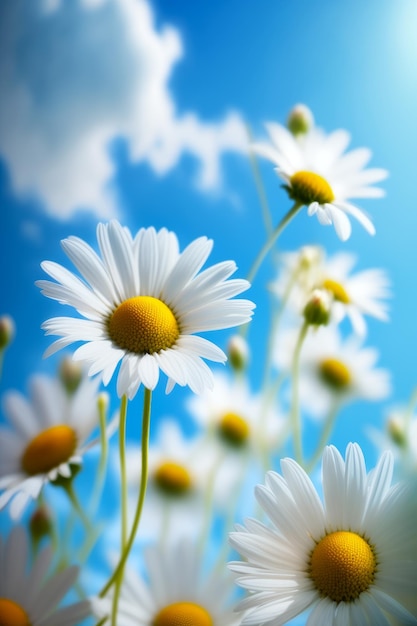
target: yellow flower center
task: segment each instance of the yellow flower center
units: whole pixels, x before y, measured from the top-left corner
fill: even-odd
[[[322,381],[336,391],[344,391],[351,384],[351,373],[347,366],[341,361],[335,358],[326,358],[319,364],[319,373]]]
[[[28,616],[22,607],[18,604],[11,600],[7,598],[0,598],[0,626],[32,626]]]
[[[167,606],[160,610],[152,622],[152,626],[213,626],[213,621],[209,613],[202,606],[188,602],[178,602]]]
[[[40,433],[31,440],[27,446],[21,458],[21,466],[23,471],[29,475],[33,475],[48,472],[62,463],[68,461],[75,451],[77,443],[76,432],[66,424],[53,426]]]
[[[157,298],[149,296],[136,296],[128,299],[119,305],[111,315],[108,321],[108,331],[111,339],[118,347],[136,354],[155,353],[173,346],[178,338],[180,333],[176,317],[168,306]]]
[[[157,486],[165,495],[172,496],[181,496],[187,493],[192,488],[192,480],[190,474],[186,468],[172,461],[168,461],[161,464],[156,470],[154,475],[154,479]]]
[[[290,177],[290,185],[291,197],[305,205],[309,205],[314,202],[321,204],[331,203],[335,199],[333,191],[329,183],[320,175],[309,171],[298,171]]]
[[[351,602],[358,598],[362,592],[366,591],[373,583],[377,565],[374,551],[367,541],[357,534],[349,531],[338,531],[330,534],[321,539],[312,552],[309,570],[310,576],[321,595],[329,598],[335,602]]]
[[[343,286],[338,282],[331,279],[325,279],[323,283],[323,288],[329,291],[333,295],[334,299],[345,304],[350,304],[350,299],[346,291]]]
[[[246,420],[236,413],[228,412],[223,415],[218,424],[218,431],[220,436],[226,443],[235,447],[242,447],[246,443],[250,433],[249,425]]]

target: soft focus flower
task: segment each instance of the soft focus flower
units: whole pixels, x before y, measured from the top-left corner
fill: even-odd
[[[142,515],[140,536],[142,540],[176,540],[181,536],[196,537],[201,531],[206,512],[204,502],[210,476],[215,460],[214,450],[204,443],[201,436],[185,437],[174,419],[165,419],[159,426],[157,440],[151,443],[149,450],[149,471],[146,497]],[[136,503],[141,473],[141,453],[139,447],[129,446],[127,450],[127,481],[130,489],[133,511]]]
[[[213,242],[204,237],[195,240],[180,254],[177,236],[163,228],[157,232],[154,228],[142,229],[134,237],[115,220],[107,224],[99,224],[96,230],[101,258],[82,239],[70,237],[62,242],[64,250],[85,280],[85,283],[63,267],[53,262],[44,262],[41,267],[58,282],[38,281],[38,285],[46,296],[72,306],[86,319],[68,317],[52,318],[43,324],[46,334],[59,335],[60,339],[50,346],[46,354],[50,354],[74,342],[84,342],[74,353],[74,359],[87,361],[90,375],[100,373],[104,384],[108,384],[117,366],[121,362],[117,383],[117,393],[133,399],[141,383],[151,390],[157,385],[160,369],[168,376],[167,392],[176,384],[189,386],[193,391],[200,392],[212,383],[211,371],[202,359],[224,362],[227,356],[215,345],[194,333],[231,327],[249,322],[254,306],[250,301],[230,299],[249,288],[249,282],[239,279],[228,280],[237,268],[233,261],[222,262],[200,272],[210,253]]]
[[[78,575],[79,567],[72,566],[60,571],[52,576],[46,577],[52,562],[53,553],[51,545],[46,546],[36,558],[30,571],[26,571],[30,556],[27,535],[23,528],[15,527],[11,532],[6,542],[0,537],[0,570],[2,574],[0,578],[0,624],[6,626],[73,626],[77,626],[92,613],[92,602],[88,600],[83,600],[74,604],[56,608],[75,582]]]
[[[404,485],[391,485],[393,466],[391,453],[384,454],[374,470],[367,474],[363,455],[359,445],[349,444],[345,461],[334,446],[326,447],[323,458],[322,473],[324,505],[307,474],[294,460],[288,458],[281,461],[282,475],[268,471],[265,486],[256,487],[257,500],[274,525],[270,528],[255,520],[247,520],[246,525],[230,535],[230,542],[247,561],[230,563],[231,569],[238,574],[237,583],[251,592],[238,607],[247,611],[241,623],[282,625],[307,609],[311,610],[305,626],[344,625],[393,625],[417,624],[417,550],[415,528],[416,500]]]
[[[300,380],[299,385],[300,401],[305,411],[314,417],[321,417],[329,411],[336,401],[345,403],[358,399],[377,401],[386,398],[391,391],[389,371],[375,367],[379,354],[375,348],[363,347],[360,339],[355,336],[344,339],[336,326],[323,326],[307,335],[301,350],[299,373]],[[275,363],[279,369],[290,371],[298,331],[288,329],[280,333],[276,340]]]
[[[188,412],[207,433],[207,446],[213,448],[215,455],[215,470],[213,474],[213,490],[216,497],[215,503],[220,510],[230,510],[241,505],[246,507],[246,503],[239,499],[239,492],[250,485],[250,490],[265,470],[266,459],[277,452],[287,436],[286,421],[273,404],[264,402],[266,398],[252,392],[245,380],[236,380],[222,373],[216,372],[213,390],[207,390],[199,396],[190,396],[187,403]]]
[[[397,474],[400,478],[410,478],[417,479],[417,413],[408,407],[398,407],[391,410],[386,421],[384,430],[369,427],[368,431],[370,438],[379,450],[384,450],[389,449],[393,454],[396,462],[395,466]]]
[[[206,579],[202,578],[201,553],[192,542],[182,541],[163,550],[155,546],[147,548],[145,555],[147,577],[146,581],[138,577],[135,571],[128,569],[121,591],[117,621],[118,626],[167,626],[171,625],[184,626],[230,626],[240,624],[240,619],[229,607],[231,594],[233,590],[232,580],[225,575],[214,574]]]
[[[192,417],[205,428],[209,429],[223,450],[241,455],[251,453],[255,455],[261,454],[261,450],[274,448],[283,432],[284,426],[284,420],[277,412],[275,407],[265,407],[263,398],[259,395],[252,393],[245,381],[236,381],[221,373],[216,372],[213,390],[207,390],[199,396],[193,396],[189,398],[187,406]]]
[[[12,517],[19,517],[30,498],[36,498],[45,484],[56,479],[60,476],[67,478],[72,475],[72,466],[80,464],[84,453],[95,442],[87,442],[92,432],[98,423],[97,394],[98,382],[85,376],[75,392],[70,397],[59,380],[42,376],[34,376],[31,381],[31,397],[29,401],[18,392],[8,392],[4,398],[4,411],[13,429],[0,426],[0,489],[6,490],[0,497],[0,509],[13,499],[10,509]]]
[[[364,169],[371,157],[371,153],[368,149],[362,148],[345,153],[351,137],[345,130],[339,130],[327,135],[314,125],[305,135],[295,137],[288,129],[276,123],[270,123],[266,125],[272,144],[256,143],[253,147],[254,151],[270,160],[277,166],[276,171],[279,177],[284,180],[290,197],[302,205],[308,206],[308,215],[316,214],[321,224],[326,225],[333,224],[340,239],[347,240],[351,233],[351,225],[348,215],[354,216],[371,235],[376,231],[371,221],[363,211],[349,201],[354,198],[382,197],[384,191],[372,185],[386,178],[387,172],[382,169]]]
[[[286,253],[282,254],[282,268],[277,279],[271,286],[272,291],[282,299],[290,288],[288,302],[293,309],[300,312],[314,289],[326,289],[332,297],[331,320],[335,323],[340,323],[344,318],[348,317],[355,332],[362,337],[366,334],[366,325],[365,316],[371,316],[382,321],[388,321],[387,304],[386,300],[390,297],[390,282],[384,270],[378,268],[374,268],[352,273],[357,258],[352,254],[343,251],[326,258],[325,250],[318,246],[309,246],[297,252]]]

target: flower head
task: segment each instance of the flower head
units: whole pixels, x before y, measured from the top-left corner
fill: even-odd
[[[392,456],[388,453],[383,455],[375,469],[367,475],[363,453],[357,444],[348,444],[345,461],[334,446],[325,448],[322,470],[324,504],[320,499],[308,475],[292,458],[281,461],[282,475],[268,471],[265,486],[256,487],[256,499],[273,523],[272,529],[254,520],[247,520],[246,525],[230,535],[230,543],[247,561],[230,563],[230,568],[239,574],[237,583],[252,593],[238,605],[247,611],[241,624],[265,624],[282,625],[307,609],[311,611],[306,622],[307,626],[321,626],[325,624],[417,624],[417,549],[414,523],[416,512],[416,500],[405,486],[391,484],[393,467]]]
[[[303,345],[300,358],[300,401],[307,412],[314,417],[320,417],[327,413],[336,401],[346,403],[358,399],[373,401],[383,400],[389,395],[391,388],[389,371],[375,367],[379,356],[376,349],[362,346],[361,341],[355,336],[344,339],[336,326],[322,326],[307,336]],[[276,345],[275,358],[278,367],[289,370],[297,333],[288,330],[279,335]]]
[[[82,456],[93,443],[87,441],[98,422],[97,393],[98,381],[92,380],[85,376],[76,391],[70,396],[59,380],[42,376],[34,376],[31,381],[31,400],[29,401],[18,392],[8,392],[4,398],[4,411],[13,429],[0,427],[0,489],[6,490],[0,497],[0,510],[13,499],[10,510],[12,517],[19,517],[30,498],[36,498],[45,484],[60,477],[69,478],[72,474],[74,467],[81,463]]]
[[[181,431],[177,422],[172,419],[166,419],[161,423],[156,441],[151,443],[149,451],[149,474],[146,497],[141,520],[141,538],[147,541],[158,539],[163,535],[164,540],[177,540],[179,536],[196,537],[201,530],[205,511],[204,502],[211,470],[216,457],[213,452],[200,437],[185,437]],[[127,481],[132,493],[132,503],[136,504],[141,472],[141,455],[138,447],[128,446],[127,451]]]
[[[265,410],[261,397],[251,392],[247,384],[243,382],[234,382],[227,376],[221,373],[216,373],[213,390],[207,390],[200,396],[190,397],[188,404],[189,411],[197,421],[211,431],[222,448],[242,454],[251,449],[255,455],[265,448],[271,450],[276,446],[278,440],[284,429],[284,420],[275,410],[269,409]]]
[[[249,287],[248,281],[238,279],[228,280],[236,269],[234,262],[229,261],[217,264],[200,272],[212,248],[212,241],[204,237],[195,240],[180,254],[177,236],[163,228],[157,232],[154,228],[142,229],[134,237],[116,221],[96,227],[101,258],[83,241],[75,236],[62,241],[64,250],[84,278],[84,282],[60,265],[45,261],[41,267],[58,282],[42,281],[37,282],[45,295],[75,308],[85,319],[65,317],[51,319],[42,324],[47,333],[61,336],[47,351],[47,355],[75,342],[84,342],[75,352],[73,359],[86,361],[90,365],[89,375],[100,373],[104,384],[108,384],[118,364],[121,363],[117,384],[118,394],[133,398],[142,382],[150,390],[157,385],[160,369],[168,376],[167,392],[176,384],[187,385],[196,393],[211,385],[211,372],[203,359],[224,362],[227,356],[215,345],[194,333],[231,327],[249,322],[254,306],[251,301],[231,299]]]
[[[58,605],[74,583],[78,574],[78,567],[72,566],[60,571],[53,576],[47,577],[48,570],[52,562],[53,555],[51,546],[47,546],[39,553],[34,562],[30,572],[26,573],[27,565],[29,561],[29,548],[27,535],[23,528],[15,527],[11,532],[6,542],[0,538],[0,570],[3,574],[0,578],[0,624],[6,626],[49,626],[55,624],[65,624],[65,626],[76,626],[94,611],[91,600],[85,600],[56,609]]]
[[[201,553],[191,541],[183,540],[163,550],[153,545],[144,552],[148,577],[147,582],[139,578],[131,568],[125,577],[121,592],[118,611],[118,626],[193,626],[234,626],[241,622],[229,606],[230,596],[233,589],[232,580],[225,576],[213,575],[206,579],[202,578]]]
[[[318,246],[308,246],[295,253],[291,252],[282,254],[282,268],[277,279],[271,286],[272,291],[282,298],[287,295],[290,306],[298,312],[302,310],[314,290],[319,289],[326,290],[331,298],[331,321],[338,324],[345,318],[349,319],[356,334],[364,337],[367,331],[365,317],[371,316],[382,321],[388,321],[388,308],[386,300],[390,297],[390,281],[384,270],[377,268],[373,268],[353,273],[353,268],[356,261],[355,255],[345,252],[339,252],[327,258],[324,249]]]
[[[371,221],[362,210],[349,201],[354,198],[381,197],[384,191],[371,185],[386,178],[387,172],[381,169],[364,169],[371,156],[369,149],[361,148],[345,153],[351,137],[346,131],[339,130],[327,135],[315,126],[300,137],[294,135],[286,128],[276,123],[269,123],[266,127],[273,145],[258,143],[252,146],[256,152],[272,161],[276,166],[276,171],[279,177],[284,180],[289,196],[301,205],[307,206],[309,215],[316,214],[321,224],[326,225],[333,224],[340,239],[347,240],[351,233],[351,226],[348,215],[354,216],[371,235],[376,231]]]

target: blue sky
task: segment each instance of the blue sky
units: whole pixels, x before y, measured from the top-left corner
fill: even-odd
[[[384,267],[392,278],[394,293],[390,325],[370,322],[369,343],[380,347],[382,363],[394,373],[394,399],[405,402],[416,381],[412,365],[417,335],[413,302],[414,270],[416,266],[414,190],[414,140],[417,130],[415,73],[417,50],[412,27],[417,18],[415,1],[401,0],[394,4],[386,0],[336,2],[281,1],[192,3],[152,2],[39,2],[5,2],[1,8],[3,24],[1,78],[3,88],[0,151],[0,198],[3,214],[1,241],[3,288],[1,310],[14,316],[18,332],[6,364],[2,387],[24,389],[33,371],[52,371],[56,363],[39,358],[49,342],[40,329],[42,321],[58,312],[60,306],[41,297],[33,282],[43,276],[39,264],[44,258],[66,263],[58,241],[74,233],[94,243],[96,222],[114,215],[133,230],[147,225],[165,226],[176,231],[183,246],[202,233],[214,238],[215,246],[211,260],[236,259],[243,277],[263,241],[264,233],[252,173],[242,147],[241,129],[247,122],[256,138],[264,138],[263,122],[273,120],[283,122],[293,103],[304,102],[313,110],[317,123],[328,131],[345,127],[352,135],[352,147],[369,146],[374,152],[372,166],[388,168],[391,177],[385,182],[386,198],[360,204],[372,215],[378,234],[372,239],[356,223],[350,241],[341,245],[332,229],[325,229],[302,213],[281,239],[282,249],[293,249],[304,243],[322,243],[330,253],[342,247],[359,255],[358,268]],[[259,163],[273,214],[278,219],[289,205],[268,162]],[[265,282],[269,277],[266,267],[251,291],[261,320]],[[263,325],[255,321],[252,333],[256,337]]]
[[[0,392],[13,388],[26,392],[29,377],[36,372],[54,373],[61,355],[43,361],[42,356],[50,341],[39,327],[46,318],[64,314],[60,305],[43,297],[33,283],[44,276],[39,263],[47,258],[70,266],[58,243],[68,235],[78,235],[94,246],[96,222],[115,216],[133,231],[143,226],[167,227],[177,233],[182,248],[197,236],[208,235],[216,242],[209,262],[234,258],[244,278],[265,236],[256,189],[245,149],[245,124],[257,139],[265,138],[264,123],[273,120],[283,123],[291,106],[302,101],[312,109],[318,125],[329,131],[343,127],[352,134],[352,147],[368,146],[373,150],[372,166],[389,169],[385,198],[359,203],[372,217],[378,234],[372,238],[355,222],[350,240],[342,245],[332,228],[324,228],[303,212],[293,221],[280,241],[281,250],[293,250],[303,244],[322,244],[330,254],[342,249],[358,254],[358,269],[381,267],[388,270],[393,286],[390,323],[369,321],[368,345],[379,347],[381,365],[392,372],[393,392],[389,402],[372,404],[358,403],[345,410],[332,439],[343,451],[349,440],[357,440],[367,448],[371,466],[376,454],[366,435],[364,424],[383,425],[388,406],[406,403],[417,381],[414,363],[417,341],[415,291],[417,263],[415,141],[417,134],[417,43],[414,32],[417,21],[416,0],[348,0],[344,2],[300,0],[219,1],[203,2],[160,0],[93,0],[53,1],[5,0],[0,8],[0,204],[3,218],[0,233],[2,288],[0,312],[12,315],[18,334],[7,353]],[[258,306],[251,331],[254,384],[260,383],[256,359],[261,359],[265,344],[264,324],[268,317],[265,285],[273,274],[267,261],[249,295]],[[259,164],[275,223],[290,206],[268,161]],[[181,403],[187,392],[178,389],[165,398],[162,384],[154,398],[154,415],[177,414],[189,425]],[[129,436],[138,436],[138,421],[129,421]],[[224,349],[228,334],[220,332],[217,339]],[[112,408],[118,407],[113,393]]]

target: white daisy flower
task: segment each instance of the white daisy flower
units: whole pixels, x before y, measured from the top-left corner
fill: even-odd
[[[98,381],[84,377],[73,394],[69,395],[59,380],[42,376],[33,376],[30,385],[31,397],[29,401],[18,392],[10,391],[4,395],[4,412],[12,428],[0,427],[0,489],[6,490],[0,497],[0,509],[7,505],[11,499],[10,513],[13,518],[19,518],[30,498],[36,499],[44,485],[60,476],[67,478],[72,474],[71,466],[81,464],[83,454],[96,442],[87,442],[99,419],[97,403]]]
[[[190,541],[181,541],[165,550],[154,546],[147,549],[145,555],[147,577],[146,581],[138,577],[135,571],[128,569],[125,576],[118,606],[117,626],[236,626],[241,620],[229,606],[233,590],[232,579],[215,572],[204,580],[202,577],[201,554]]]
[[[372,268],[352,274],[352,270],[356,262],[356,258],[353,254],[341,252],[327,258],[325,250],[320,247],[308,246],[295,253],[286,253],[282,255],[282,269],[277,279],[271,286],[272,291],[280,297],[284,296],[288,288],[292,284],[290,295],[288,302],[290,306],[300,313],[303,309],[305,304],[314,289],[326,289],[332,295],[331,318],[333,322],[340,323],[344,318],[348,317],[355,332],[362,337],[366,334],[366,325],[365,316],[371,316],[382,321],[388,321],[388,309],[386,301],[391,295],[390,290],[390,282],[385,272],[378,268]]]
[[[27,534],[22,527],[14,527],[5,543],[0,536],[0,570],[2,574],[0,578],[0,625],[5,626],[76,626],[87,617],[92,615],[93,601],[85,600],[58,608],[56,608],[75,582],[78,575],[79,567],[73,566],[47,577],[48,571],[51,565],[53,555],[51,545],[47,546],[37,555],[29,572],[26,571],[30,556]]]
[[[317,419],[328,413],[336,400],[346,403],[358,399],[378,401],[387,397],[391,391],[390,376],[387,370],[376,367],[379,351],[370,347],[363,347],[360,339],[354,335],[344,340],[337,326],[323,326],[308,334],[301,349],[299,372],[299,383],[300,403],[305,411]],[[290,372],[298,330],[288,329],[281,332],[276,339],[276,347],[274,355],[275,365],[281,370]]]
[[[203,427],[207,434],[207,442],[213,446],[215,451],[215,475],[213,479],[217,506],[222,509],[231,507],[231,502],[235,501],[244,485],[249,479],[251,488],[259,478],[259,474],[264,472],[265,459],[271,454],[277,452],[286,435],[286,421],[277,411],[274,405],[265,406],[265,399],[259,394],[252,393],[246,381],[233,379],[222,373],[215,372],[213,390],[207,390],[199,396],[190,396],[186,405],[191,416]]]
[[[351,233],[351,225],[348,215],[354,216],[371,235],[375,234],[375,229],[371,221],[363,211],[349,201],[354,198],[367,198],[384,196],[384,191],[372,185],[386,178],[387,172],[382,169],[364,169],[371,157],[371,152],[365,148],[356,149],[349,152],[345,152],[350,141],[350,134],[343,130],[339,130],[327,135],[320,129],[314,126],[305,134],[296,137],[282,125],[275,123],[270,123],[266,125],[272,144],[256,143],[253,147],[254,151],[275,163],[278,176],[284,180],[290,197],[302,205],[308,206],[308,215],[316,214],[320,223],[324,225],[333,224],[340,239],[347,240]]]
[[[46,296],[72,306],[86,319],[68,317],[52,318],[43,324],[46,333],[62,337],[47,349],[47,356],[72,343],[82,341],[82,345],[74,352],[74,359],[88,362],[90,375],[100,373],[104,384],[108,384],[117,366],[121,362],[117,383],[118,394],[133,398],[142,382],[149,390],[156,387],[161,369],[168,377],[167,392],[177,383],[198,392],[212,383],[211,371],[202,358],[224,363],[227,355],[215,345],[194,333],[231,327],[249,322],[254,306],[250,301],[230,299],[249,288],[248,281],[239,279],[227,280],[236,270],[235,262],[229,261],[217,264],[200,272],[210,253],[213,242],[204,237],[195,240],[180,254],[177,235],[164,229],[156,232],[154,228],[140,229],[134,239],[127,228],[123,228],[116,220],[97,226],[97,237],[102,259],[84,241],[74,236],[61,242],[64,250],[85,280],[81,280],[62,266],[52,262],[44,262],[41,267],[58,282],[38,281],[38,285]]]
[[[264,408],[264,399],[259,395],[251,392],[246,381],[233,379],[222,373],[216,372],[214,376],[214,385],[212,390],[207,390],[199,396],[192,396],[188,399],[187,408],[195,420],[202,426],[212,432],[223,449],[240,454],[250,451],[255,454],[261,449],[273,449],[282,434],[284,426],[284,419],[276,411],[275,407]]]
[[[149,450],[149,469],[146,498],[141,519],[141,539],[145,541],[160,539],[164,541],[176,539],[180,536],[196,537],[201,531],[205,513],[204,500],[215,457],[213,449],[203,443],[202,437],[185,437],[174,420],[166,419],[160,425],[156,442],[152,443]],[[136,503],[141,473],[141,457],[140,448],[131,446],[127,450],[127,480],[132,496],[133,511]]]
[[[333,445],[325,449],[322,468],[324,505],[320,499],[309,477],[293,459],[281,460],[282,475],[268,471],[265,486],[256,487],[257,500],[274,525],[270,528],[253,519],[246,521],[246,525],[230,535],[230,543],[244,558],[246,562],[232,562],[229,567],[239,575],[237,583],[252,593],[237,608],[247,611],[241,624],[266,624],[281,626],[309,608],[306,626],[412,625],[417,623],[416,499],[404,485],[391,485],[393,467],[392,454],[384,454],[373,471],[367,474],[363,455],[359,445],[349,444],[345,461]]]

